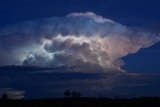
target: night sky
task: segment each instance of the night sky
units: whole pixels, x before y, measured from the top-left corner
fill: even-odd
[[[124,97],[145,96],[151,96],[160,95],[159,77],[160,67],[160,45],[159,41],[160,33],[160,0],[86,0],[0,0],[0,49],[1,54],[0,61],[0,93],[9,92],[11,97],[19,98],[23,97],[30,98],[57,97],[62,97],[65,89],[76,90],[87,96],[97,96],[100,94],[111,97],[120,96]],[[12,57],[18,57],[17,53],[12,55],[8,54],[22,48],[21,46],[29,46],[30,42],[25,42],[28,41],[35,42],[36,38],[41,38],[41,34],[46,34],[50,40],[50,33],[45,33],[50,30],[42,31],[46,27],[54,25],[56,23],[58,27],[53,30],[55,30],[54,35],[60,32],[65,35],[74,34],[78,35],[83,34],[94,35],[94,33],[106,34],[105,29],[113,25],[113,30],[107,32],[107,34],[121,34],[116,29],[120,30],[122,32],[120,28],[127,34],[123,37],[135,38],[130,46],[140,44],[140,50],[135,53],[131,51],[126,54],[128,55],[121,55],[120,58],[114,58],[120,62],[123,60],[126,64],[116,66],[116,68],[108,66],[107,70],[115,70],[119,67],[126,72],[123,74],[114,72],[110,74],[105,72],[101,73],[81,72],[83,70],[88,70],[88,68],[80,70],[81,71],[75,74],[74,69],[70,68],[64,68],[57,64],[67,61],[68,66],[78,66],[77,63],[74,65],[68,61],[68,59],[64,56],[57,55],[54,67],[57,66],[61,68],[49,70],[36,70],[36,71],[24,68],[24,70],[15,67],[14,69],[3,68],[4,65],[9,66],[15,64],[7,63],[13,61]],[[79,27],[88,25],[84,23],[90,23],[98,31],[93,31],[92,26],[90,31],[84,31],[84,29]],[[37,64],[37,62],[31,61],[33,59],[29,58],[24,60],[22,65],[31,65]],[[86,44],[78,47],[79,51],[83,51],[83,55],[87,58],[85,51],[89,52]],[[69,25],[71,29],[75,28],[75,31],[70,32],[62,29],[57,28],[65,25]],[[101,18],[102,22],[96,22],[93,17],[100,18],[101,16],[112,21],[105,23]],[[46,47],[51,53],[54,50],[65,47],[65,45],[60,46],[53,43],[56,41],[51,41],[53,46],[57,45],[57,49]],[[145,36],[146,32],[150,34],[146,41],[139,41],[139,36]],[[37,56],[38,65],[40,67],[44,67],[41,61],[42,56]],[[92,67],[92,60],[88,59],[89,61],[81,65],[86,67],[85,65]],[[67,17],[67,14],[76,13],[80,16],[74,16]],[[89,15],[85,12],[91,12],[95,14],[90,16],[84,16]],[[77,52],[74,47],[69,49],[72,51]],[[131,32],[125,28],[136,30]],[[49,63],[47,67],[51,67],[52,63]],[[121,38],[117,38],[117,42],[121,40]],[[5,54],[2,49],[7,50]],[[70,40],[69,36],[65,41]],[[101,70],[97,65],[96,69]],[[11,95],[17,92],[16,96]],[[144,33],[136,33],[140,31]],[[78,67],[77,71],[82,67]],[[102,67],[102,70],[107,68]],[[70,29],[66,27],[67,30],[71,30]],[[73,71],[68,73],[69,70]],[[116,23],[112,23],[113,20]],[[71,24],[75,22],[77,24]],[[145,44],[147,41],[149,44]],[[24,49],[30,49],[29,47]],[[136,93],[133,95],[130,93]],[[79,87],[84,86],[85,88]],[[149,43],[154,41],[154,43]],[[152,37],[156,35],[156,37]]]

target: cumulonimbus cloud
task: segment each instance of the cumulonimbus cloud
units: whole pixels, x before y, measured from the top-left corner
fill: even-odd
[[[74,70],[79,71],[104,71],[108,72],[113,71],[123,71],[120,67],[125,64],[122,59],[125,56],[138,52],[141,48],[145,48],[150,46],[160,41],[159,34],[155,34],[148,32],[141,31],[130,29],[127,27],[111,20],[102,17],[90,12],[85,13],[73,13],[68,15],[64,17],[55,17],[36,20],[32,21],[28,21],[21,23],[4,27],[0,31],[0,65],[8,65],[15,64],[22,65],[41,66],[48,67],[66,65],[71,66],[75,66]]]

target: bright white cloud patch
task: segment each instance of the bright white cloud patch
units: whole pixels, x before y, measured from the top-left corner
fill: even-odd
[[[0,31],[0,65],[20,64],[21,65],[43,66],[48,67],[66,65],[71,66],[75,66],[74,71],[102,71],[106,72],[119,71],[124,71],[120,68],[124,63],[122,59],[124,56],[138,52],[141,48],[145,48],[150,46],[154,44],[160,40],[159,35],[154,34],[147,32],[142,32],[130,29],[125,26],[108,19],[102,17],[95,14],[91,12],[84,13],[72,13],[65,17],[54,17],[45,19],[41,19],[33,21],[28,21],[14,25],[7,26]]]

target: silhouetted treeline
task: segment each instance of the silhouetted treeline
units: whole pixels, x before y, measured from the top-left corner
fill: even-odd
[[[80,92],[72,91],[68,90],[67,89],[64,93],[65,98],[81,98],[82,96]]]
[[[130,99],[120,98],[116,98],[112,99],[108,98],[78,98],[80,99],[74,98],[63,98],[45,99],[39,99],[29,100],[25,99],[21,100],[0,100],[0,107],[64,107],[88,107],[86,106],[91,107],[111,107],[144,107],[142,106],[149,107],[160,107],[160,97],[144,97],[140,98],[134,98]]]

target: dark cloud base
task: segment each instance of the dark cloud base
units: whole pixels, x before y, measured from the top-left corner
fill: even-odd
[[[160,75],[156,74],[148,74],[126,73],[105,74],[101,73],[88,73],[64,72],[55,72],[55,70],[50,71],[52,72],[40,71],[21,71],[15,70],[11,71],[2,70],[1,68],[0,77],[0,88],[3,89],[7,87],[10,87],[17,90],[23,90],[22,93],[25,92],[25,94],[24,94],[26,98],[52,98],[63,97],[63,95],[64,91],[68,89],[70,90],[74,90],[82,93],[83,96],[96,96],[98,97],[101,93],[103,96],[110,97],[117,97],[115,96],[124,97],[131,97],[152,96],[160,96],[160,85],[159,87],[160,78],[159,80]]]

